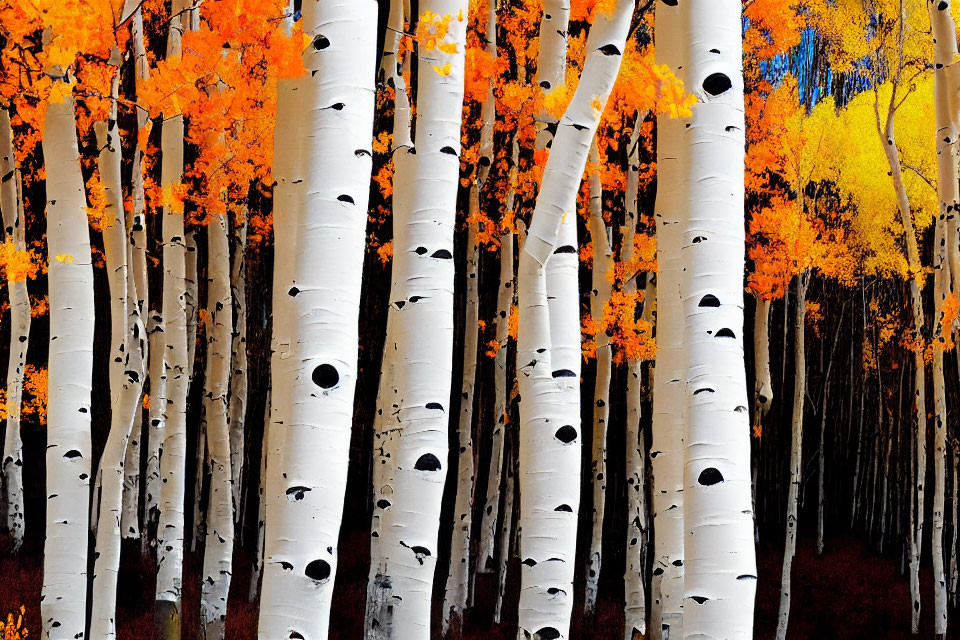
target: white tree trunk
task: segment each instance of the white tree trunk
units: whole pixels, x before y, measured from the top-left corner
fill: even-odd
[[[284,437],[282,490],[284,494],[275,508],[275,545],[265,568],[260,621],[260,637],[326,638],[336,571],[337,547],[345,492],[358,357],[358,319],[372,157],[377,6],[373,0],[308,3],[304,8],[304,31],[312,40],[303,57],[309,73],[303,85],[305,200],[298,224],[293,286],[288,289],[294,318],[296,379],[293,383]]]
[[[504,505],[499,534],[500,553],[498,562],[497,579],[497,592],[493,620],[496,625],[501,623],[507,579],[508,562],[511,557],[511,541],[514,523],[514,502],[516,479],[514,468],[514,455],[515,448],[511,448],[509,453],[503,458],[504,494]]]
[[[149,548],[151,554],[155,554],[159,536],[158,532],[162,486],[160,476],[160,463],[164,442],[167,405],[167,375],[165,361],[166,340],[162,310],[151,310],[147,325],[150,391],[148,417],[144,504],[146,535],[144,539],[144,553]]]
[[[83,637],[86,617],[88,518],[91,465],[91,400],[94,324],[94,289],[84,187],[80,165],[72,94],[68,94],[61,101],[48,104],[43,125],[43,157],[46,170],[48,273],[50,310],[49,377],[46,465],[46,520],[41,607],[42,638],[53,640]]]
[[[596,335],[596,379],[593,408],[593,438],[591,456],[592,512],[592,527],[590,548],[585,570],[585,613],[588,618],[593,616],[597,599],[602,561],[602,547],[607,475],[607,427],[609,416],[610,387],[612,368],[612,346],[608,337],[603,330]],[[608,231],[603,217],[602,194],[599,169],[589,177],[590,199],[590,219],[589,226],[593,250],[591,305],[591,315],[596,323],[602,322],[605,308],[609,302],[612,294],[612,281],[607,278],[613,264],[613,252],[608,239]],[[591,159],[599,167],[599,154],[595,140],[591,150]]]
[[[699,99],[683,132],[682,166],[689,223],[683,233],[681,251],[681,297],[685,322],[682,340],[686,373],[683,377],[686,410],[683,449],[684,485],[684,638],[752,638],[757,577],[752,509],[749,405],[743,354],[744,226],[744,116],[741,1],[737,0],[693,0],[687,5],[684,37],[687,86]]]
[[[364,629],[369,637],[383,637],[374,635],[387,632],[374,628],[384,616],[383,604],[389,582],[385,577],[386,568],[382,541],[383,523],[386,511],[390,509],[393,503],[396,462],[395,438],[397,429],[394,417],[398,407],[394,372],[397,361],[395,333],[395,306],[390,304],[387,310],[387,322],[377,399],[377,411],[373,424],[372,481],[372,507],[370,566],[368,579]],[[402,74],[399,69],[393,79],[395,91],[395,107],[393,129],[393,154],[405,153],[405,147],[412,145],[410,124],[411,110],[407,90]],[[391,292],[401,275],[395,261],[391,271]],[[409,51],[404,64],[409,65]],[[403,24],[402,15],[398,21]],[[397,207],[397,199],[393,203]]]
[[[678,640],[683,637],[684,529],[683,457],[685,360],[682,344],[683,322],[680,297],[681,271],[680,259],[687,219],[686,205],[681,188],[681,163],[683,122],[663,114],[657,118],[657,188],[655,208],[658,254],[657,293],[657,340],[656,369],[653,390],[651,461],[653,480],[652,500],[654,537],[654,553],[651,584],[651,631],[653,639]],[[683,27],[683,9],[675,3],[657,2],[656,7],[655,30],[658,64],[665,64],[682,79],[684,75],[684,48],[680,39]]]
[[[295,325],[293,315],[293,299],[289,293],[292,287],[294,260],[282,256],[294,257],[297,245],[296,227],[301,203],[303,176],[301,159],[303,114],[300,107],[303,79],[279,79],[277,93],[277,122],[288,122],[289,126],[276,127],[274,134],[274,162],[273,173],[275,178],[273,218],[274,240],[274,265],[272,295],[271,396],[269,420],[262,445],[266,450],[266,467],[263,492],[264,539],[260,629],[262,634],[266,616],[277,615],[265,603],[282,601],[285,597],[278,573],[284,569],[272,558],[281,542],[277,516],[284,499],[284,442],[291,402],[290,394],[296,372],[291,343]],[[293,27],[293,5],[291,1],[283,27],[289,34]]]
[[[634,7],[631,0],[619,0],[610,17],[598,11],[586,43],[587,58],[580,83],[556,131],[529,231],[519,259],[520,330],[518,342],[518,376],[521,396],[520,475],[520,545],[522,562],[518,639],[568,638],[573,599],[573,581],[580,486],[579,371],[580,354],[578,298],[561,289],[549,303],[547,267],[559,257],[572,254],[576,271],[575,198],[601,113],[592,106],[597,101],[605,105],[619,70]],[[577,333],[572,345],[568,336]]]
[[[787,632],[791,600],[791,579],[792,561],[796,551],[799,499],[799,491],[801,482],[803,414],[806,394],[805,327],[806,294],[808,274],[804,272],[797,277],[797,292],[794,328],[795,332],[794,345],[795,378],[792,419],[790,467],[790,480],[786,510],[786,525],[785,548],[783,560],[778,621],[776,636],[777,640],[785,640]]]
[[[491,453],[489,465],[487,491],[481,520],[477,572],[492,572],[495,567],[495,545],[499,515],[500,490],[504,460],[505,429],[507,416],[507,380],[509,329],[509,319],[515,296],[514,255],[514,237],[511,231],[500,236],[500,274],[495,321],[495,336],[498,346],[494,361],[494,401]],[[519,142],[515,135],[512,147],[512,160],[505,206],[507,211],[513,211],[515,201]],[[511,518],[504,510],[504,517]]]
[[[647,540],[649,527],[646,500],[646,447],[640,423],[642,395],[642,361],[628,358],[626,409],[626,449],[627,507],[626,556],[624,585],[624,640],[633,640],[637,634],[646,634],[646,564]],[[621,259],[624,263],[632,260],[635,249],[634,241],[638,219],[639,166],[640,156],[639,139],[641,120],[638,116],[630,141],[626,193],[626,225],[622,228]],[[644,319],[653,323],[653,306],[656,296],[653,274],[648,274],[643,301]],[[625,279],[623,286],[627,293],[636,291],[638,273]],[[650,376],[654,372],[651,365]]]
[[[187,358],[188,374],[189,378],[188,385],[188,396],[193,379],[196,360],[197,338],[198,328],[197,324],[199,307],[197,249],[195,232],[191,230],[186,230],[185,255],[185,286]]]
[[[960,195],[957,180],[958,164],[956,154],[958,132],[954,125],[955,118],[950,107],[950,96],[956,92],[948,68],[957,58],[956,30],[951,12],[951,1],[944,2],[927,2],[935,47],[934,94],[937,131],[939,218],[936,224],[934,260],[934,280],[935,324],[933,358],[934,413],[934,494],[932,520],[932,547],[935,613],[934,628],[937,639],[945,638],[947,630],[947,580],[945,576],[943,538],[945,501],[947,408],[946,404],[941,336],[950,333],[952,327],[943,327],[943,304],[950,288],[949,263],[947,244],[949,233],[947,220],[956,218]]]
[[[266,438],[264,438],[261,453],[258,480],[258,519],[256,544],[252,563],[250,583],[248,595],[248,601],[253,603],[259,595],[264,559],[266,502],[266,475],[268,451]],[[268,388],[265,404],[264,421],[265,434],[270,422],[272,401],[272,391]]]
[[[119,78],[119,71],[113,81],[113,101],[108,122],[98,122],[95,126],[100,153],[98,159],[100,174],[107,196],[106,226],[103,232],[106,263],[111,302],[111,360],[109,364],[112,409],[110,430],[99,464],[100,492],[93,497],[99,504],[96,534],[90,634],[94,637],[109,639],[115,638],[116,594],[122,532],[121,525],[125,474],[124,463],[131,432],[140,412],[141,396],[144,375],[143,360],[145,333],[139,311],[138,297],[133,280],[128,277],[128,263],[133,251],[128,242],[122,200],[120,142],[117,124],[116,100]]]
[[[467,284],[464,329],[464,357],[460,415],[457,430],[457,440],[459,444],[457,486],[451,542],[450,562],[443,603],[441,635],[445,637],[451,635],[451,626],[458,631],[462,630],[464,613],[469,593],[470,578],[470,538],[475,470],[472,433],[474,396],[477,374],[477,359],[479,323],[478,271],[479,249],[476,239],[477,231],[476,222],[468,222],[466,272]],[[470,193],[470,210],[474,216],[479,210],[479,197],[477,185],[472,185]]]
[[[161,136],[162,161],[161,170],[161,187],[163,195],[162,232],[163,237],[162,262],[164,270],[162,303],[164,328],[164,363],[166,374],[166,417],[160,465],[160,515],[157,528],[158,546],[158,570],[156,588],[155,637],[159,640],[178,640],[181,632],[181,593],[183,569],[186,436],[186,403],[190,372],[187,349],[186,268],[183,210],[173,199],[173,187],[180,182],[183,173],[184,123],[182,113],[164,113]],[[181,16],[182,0],[174,0],[167,46],[167,57],[174,59],[180,55]]]
[[[10,352],[7,372],[6,405],[7,416],[3,450],[3,476],[6,501],[6,524],[13,540],[14,551],[19,550],[24,538],[24,509],[22,444],[20,426],[23,384],[31,321],[31,309],[26,280],[14,280],[8,271],[7,280],[11,312]],[[18,251],[25,251],[25,221],[22,209],[22,191],[19,172],[16,167],[13,137],[8,109],[0,107],[0,177],[4,178],[0,184],[0,207],[2,211],[5,241],[14,243]]]
[[[223,640],[231,574],[234,538],[233,495],[230,432],[228,409],[232,338],[232,301],[230,271],[230,257],[227,215],[212,216],[207,227],[208,254],[207,306],[209,320],[205,332],[207,344],[206,354],[207,372],[205,379],[206,392],[204,402],[207,423],[206,438],[211,476],[208,488],[207,521],[203,559],[200,622],[201,636],[207,640]]]
[[[449,28],[441,43],[457,48],[450,53],[419,48],[416,146],[399,149],[395,155],[394,268],[391,296],[394,312],[393,336],[388,347],[397,349],[395,371],[396,423],[394,501],[381,520],[383,566],[381,585],[390,585],[373,624],[379,624],[381,637],[414,640],[429,639],[432,583],[436,564],[440,512],[446,468],[453,339],[453,238],[459,177],[460,133],[463,92],[468,2],[464,0],[426,0],[419,5],[420,12],[450,17]]]
[[[242,520],[241,508],[243,504],[245,447],[245,421],[247,405],[247,372],[246,277],[247,211],[245,207],[242,214],[232,227],[233,259],[231,277],[231,288],[236,320],[232,337],[232,345],[229,412],[230,442],[234,521],[239,526]]]

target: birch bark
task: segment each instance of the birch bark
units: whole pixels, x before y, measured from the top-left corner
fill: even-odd
[[[573,598],[573,580],[580,484],[579,379],[577,372],[580,358],[579,335],[571,343],[562,332],[554,333],[554,328],[569,330],[570,316],[578,334],[579,314],[576,295],[564,305],[548,303],[546,266],[558,257],[572,252],[576,262],[575,235],[575,198],[600,116],[592,104],[606,102],[618,73],[634,7],[632,0],[618,0],[610,16],[597,10],[586,44],[587,55],[581,81],[556,131],[527,238],[521,251],[518,270],[520,326],[518,342],[518,375],[521,396],[520,475],[520,545],[522,562],[518,639],[568,638]]]
[[[90,412],[92,379],[94,324],[94,288],[84,186],[81,171],[72,94],[68,94],[60,100],[49,103],[43,122],[43,159],[46,170],[47,232],[49,267],[50,337],[48,363],[48,407],[46,463],[46,527],[43,562],[43,583],[41,600],[42,638],[53,640],[82,637],[85,631],[87,595],[87,558],[91,462],[91,431]],[[66,75],[55,69],[55,82],[66,81]]]

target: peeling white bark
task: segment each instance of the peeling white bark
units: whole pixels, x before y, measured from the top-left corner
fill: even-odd
[[[41,604],[42,638],[53,640],[82,637],[85,631],[87,592],[87,560],[90,474],[91,470],[91,400],[94,324],[94,288],[84,186],[81,172],[72,95],[67,94],[62,101],[49,103],[43,122],[43,158],[46,170],[47,232],[49,265],[50,337],[48,363],[49,379],[46,463],[46,526]]]
[[[592,106],[595,101],[605,104],[618,73],[634,7],[631,0],[618,0],[611,16],[597,14],[587,40],[585,65],[579,85],[557,129],[526,241],[521,252],[518,269],[520,328],[518,343],[518,377],[521,397],[520,474],[520,513],[521,585],[518,639],[568,638],[573,599],[573,581],[580,486],[579,374],[580,362],[579,309],[573,277],[574,295],[560,285],[570,283],[562,272],[568,268],[558,257],[573,255],[574,274],[577,268],[575,198],[601,114]],[[550,284],[546,271],[554,261],[557,275]],[[548,290],[555,292],[554,299],[548,302]]]

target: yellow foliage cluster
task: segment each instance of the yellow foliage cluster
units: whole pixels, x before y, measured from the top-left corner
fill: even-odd
[[[25,607],[21,605],[19,612],[15,618],[13,613],[8,613],[6,621],[3,627],[3,640],[25,640],[28,636],[28,629],[23,626],[23,617],[25,613]]]

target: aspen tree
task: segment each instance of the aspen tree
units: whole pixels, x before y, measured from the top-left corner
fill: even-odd
[[[921,289],[922,279],[922,267],[909,200],[903,179],[901,163],[895,137],[895,117],[898,105],[903,103],[898,97],[904,66],[904,46],[906,26],[906,12],[903,0],[899,0],[899,8],[896,26],[898,32],[895,37],[896,55],[895,67],[891,71],[891,95],[884,114],[880,104],[875,103],[876,130],[887,160],[903,229],[906,248],[914,339],[923,336],[925,323]],[[916,434],[916,467],[914,479],[916,498],[916,515],[913,534],[910,541],[909,552],[912,629],[914,634],[919,633],[920,611],[919,565],[922,552],[923,531],[925,508],[925,494],[924,487],[927,466],[925,364],[923,350],[914,347],[914,426]]]
[[[657,120],[657,189],[655,206],[658,252],[657,293],[657,336],[656,373],[653,388],[651,461],[653,480],[652,500],[654,537],[654,551],[651,586],[651,629],[654,638],[677,639],[683,637],[684,534],[683,443],[685,407],[683,393],[685,379],[682,343],[683,324],[680,295],[682,233],[687,224],[686,206],[681,187],[682,121],[661,114]],[[681,78],[685,80],[684,49],[681,43],[684,16],[687,8],[676,3],[657,2],[655,24],[657,62],[666,65]]]
[[[206,439],[211,477],[208,488],[207,513],[202,586],[200,605],[201,621],[201,637],[210,640],[224,639],[228,595],[231,575],[234,538],[233,495],[228,407],[232,340],[232,318],[233,312],[230,273],[230,259],[227,214],[210,216],[207,226],[208,262],[207,296],[206,351],[207,373],[205,377],[206,392],[204,402],[207,421]]]
[[[612,345],[606,333],[601,331],[596,336],[597,368],[593,407],[593,443],[591,455],[591,477],[593,505],[591,542],[586,564],[585,601],[585,613],[589,618],[593,615],[596,605],[602,558],[602,547],[607,475],[607,425],[609,417],[610,388],[612,368]],[[591,159],[597,168],[588,178],[590,193],[590,216],[589,227],[593,249],[591,304],[591,314],[595,322],[602,322],[605,306],[609,303],[612,293],[612,281],[607,278],[613,264],[613,252],[608,239],[608,232],[603,216],[602,193],[599,171],[599,153],[595,139],[591,149]]]
[[[184,122],[182,113],[172,110],[163,114],[161,138],[162,159],[161,170],[161,186],[163,197],[162,229],[163,237],[162,260],[164,271],[162,299],[164,348],[164,364],[166,375],[166,409],[160,471],[161,488],[160,501],[160,514],[157,527],[158,549],[158,564],[154,636],[159,640],[179,640],[181,632],[181,592],[183,571],[186,432],[186,403],[191,365],[187,357],[186,270],[183,206],[174,199],[173,190],[183,175]],[[181,55],[182,13],[184,6],[181,0],[173,0],[167,46],[167,59],[176,59]]]
[[[42,638],[59,639],[84,637],[87,596],[87,555],[91,453],[91,425],[90,420],[94,327],[94,289],[84,187],[80,166],[73,100],[67,73],[56,67],[51,73],[60,95],[52,95],[43,120],[43,158],[46,170],[48,273],[50,309],[50,326],[46,466],[46,527],[43,561],[43,583],[41,601]]]
[[[236,319],[232,336],[230,390],[229,412],[230,444],[234,520],[237,525],[241,524],[244,487],[245,436],[245,422],[248,390],[247,385],[247,353],[246,258],[247,232],[247,210],[246,206],[235,218],[231,236],[233,258],[231,276],[231,289],[234,312]]]
[[[148,352],[149,356],[148,375],[150,382],[150,395],[148,415],[147,441],[148,445],[146,457],[144,507],[146,534],[143,539],[143,552],[154,554],[160,537],[159,533],[160,501],[162,490],[160,469],[165,433],[167,402],[167,381],[165,336],[162,309],[151,309],[147,322]]]
[[[477,572],[489,572],[500,566],[494,564],[495,543],[498,535],[497,527],[504,460],[505,434],[507,415],[507,378],[509,330],[509,319],[515,296],[514,253],[514,235],[512,231],[508,231],[500,236],[499,266],[500,270],[495,323],[495,335],[497,350],[494,359],[494,403],[491,454],[489,465],[487,490],[481,519]],[[508,190],[505,200],[505,210],[509,212],[514,210],[519,154],[519,140],[514,136],[510,169],[508,179]],[[508,520],[512,516],[505,510],[502,516]],[[501,553],[501,565],[505,558]]]
[[[8,361],[6,395],[6,428],[4,437],[2,470],[6,500],[6,525],[11,534],[15,552],[22,545],[24,532],[23,456],[20,423],[24,375],[31,323],[31,309],[26,279],[14,278],[8,269],[7,277],[11,314],[10,356]],[[13,243],[18,251],[25,251],[25,221],[22,209],[22,189],[16,164],[13,137],[8,109],[0,106],[0,175],[7,178],[0,183],[0,211],[2,211],[5,241]]]
[[[395,463],[392,506],[384,511],[381,523],[382,570],[376,579],[384,592],[372,624],[379,626],[382,637],[416,640],[429,638],[432,583],[436,564],[441,502],[446,469],[453,340],[453,235],[459,179],[460,129],[464,89],[464,72],[468,2],[464,0],[428,0],[419,4],[421,12],[417,32],[424,40],[418,50],[418,88],[415,145],[399,149],[395,155],[394,206],[394,260],[391,293],[394,320],[388,348],[397,350],[392,392],[398,405],[393,418]]]
[[[117,573],[119,568],[124,481],[124,462],[131,431],[139,414],[144,373],[142,343],[145,337],[134,283],[128,273],[130,249],[123,210],[121,180],[121,150],[117,120],[119,73],[118,68],[113,77],[111,103],[107,122],[96,122],[95,128],[99,150],[98,165],[106,196],[104,239],[105,258],[111,301],[111,347],[109,368],[111,404],[111,426],[99,464],[99,493],[95,492],[94,501],[98,502],[95,551],[90,634],[94,637],[109,639],[115,638]]]
[[[144,152],[135,141],[131,174],[132,210],[128,217],[128,232],[131,251],[128,272],[132,279],[137,296],[135,301],[142,324],[146,324],[150,309],[147,273],[147,242],[143,177],[144,163]],[[125,478],[124,483],[124,499],[121,528],[125,538],[140,538],[139,499],[141,478],[140,451],[141,438],[144,434],[141,423],[141,412],[138,411],[124,461]],[[133,51],[136,84],[149,78],[149,67],[143,37],[142,9],[137,7],[131,19],[131,40]],[[145,332],[142,357],[144,373],[142,387],[146,384],[149,365],[149,343]],[[148,125],[149,114],[145,109],[138,109],[136,113],[138,130],[144,130]],[[144,507],[144,519],[148,510]],[[126,6],[122,15],[127,13]]]
[[[646,554],[648,530],[646,498],[646,452],[641,428],[642,360],[627,357],[626,428],[627,525],[626,538],[626,557],[624,583],[624,640],[633,640],[636,634],[646,634]],[[630,140],[626,189],[625,225],[622,229],[621,261],[630,262],[635,252],[635,237],[638,218],[639,172],[640,155],[639,136],[641,120],[638,116]],[[647,285],[644,294],[643,311],[644,319],[651,322],[653,304],[656,298],[652,274],[647,274]],[[628,293],[636,290],[638,273],[625,281],[624,288]]]
[[[750,428],[743,352],[744,176],[745,121],[744,116],[741,3],[736,0],[692,0],[686,8],[682,40],[685,46],[684,64],[689,87],[699,100],[682,135],[683,205],[690,217],[681,237],[681,302],[686,325],[683,331],[685,415],[683,451],[684,529],[684,590],[683,625],[685,638],[751,638],[757,573],[754,547],[750,461]]]
[[[809,275],[806,271],[798,275],[794,327],[795,332],[794,343],[795,380],[792,417],[790,467],[790,479],[786,517],[786,536],[781,582],[780,600],[776,636],[778,640],[783,640],[786,636],[789,618],[791,599],[791,580],[792,562],[796,549],[799,497],[799,491],[801,482],[803,409],[806,395],[805,324],[806,298]]]
[[[396,349],[394,323],[395,311],[392,303],[387,310],[387,322],[376,404],[377,410],[374,418],[371,480],[372,484],[372,504],[370,562],[364,623],[364,629],[368,636],[375,635],[374,622],[382,613],[383,602],[386,594],[384,578],[385,569],[382,548],[382,526],[386,513],[393,505],[396,454],[394,445],[396,433],[394,415],[397,408],[395,379]],[[392,69],[393,74],[387,81],[393,85],[395,98],[394,106],[393,137],[391,151],[395,157],[411,145],[411,107],[403,72],[410,64],[408,51],[402,67],[395,65]],[[397,14],[396,5],[407,6],[404,0],[394,0],[391,4],[391,25],[397,25],[403,31],[405,8]],[[391,292],[400,274],[395,261],[391,270]],[[399,201],[395,197],[392,203],[395,211]],[[392,46],[399,46],[399,42],[393,42]]]
[[[260,526],[264,527],[262,570],[261,618],[267,613],[267,603],[285,598],[281,590],[274,594],[273,589],[283,589],[266,575],[272,570],[281,570],[271,559],[278,543],[277,511],[285,500],[283,482],[283,463],[285,431],[291,402],[290,393],[295,373],[292,346],[293,325],[292,298],[289,294],[293,279],[293,259],[275,260],[272,285],[271,389],[269,422],[266,426],[262,445],[266,450],[263,521]],[[275,256],[294,256],[297,247],[296,229],[302,193],[303,169],[301,160],[303,111],[301,107],[302,78],[280,78],[277,87],[277,122],[289,122],[290,126],[274,128],[274,160],[273,174],[275,178],[273,218]],[[282,27],[288,36],[294,30],[294,9],[291,1]]]
[[[258,495],[257,535],[252,562],[250,584],[248,594],[248,602],[254,602],[259,595],[264,556],[265,531],[266,491],[266,476],[268,449],[265,437],[261,447],[261,455],[259,468]],[[272,392],[268,387],[267,391],[263,421],[265,433],[270,424]]]
[[[371,168],[376,68],[376,3],[371,0],[341,0],[337,2],[312,2],[304,6],[304,31],[311,41],[303,56],[309,74],[304,78],[301,108],[303,112],[304,205],[297,220],[297,249],[294,257],[293,284],[289,289],[296,341],[292,346],[296,371],[284,433],[282,492],[275,510],[275,543],[265,567],[259,634],[264,637],[326,638],[336,569],[338,540],[343,507],[358,362],[358,318]]]
[[[451,623],[461,633],[464,611],[470,596],[472,569],[470,560],[472,519],[475,473],[475,454],[472,436],[473,430],[473,408],[477,374],[477,356],[479,337],[479,248],[477,240],[480,206],[480,195],[486,184],[494,157],[493,123],[495,112],[494,82],[491,77],[481,114],[482,124],[479,159],[476,166],[477,175],[470,191],[467,244],[467,289],[464,348],[463,381],[461,389],[460,416],[457,431],[459,445],[457,490],[451,546],[450,569],[448,576],[442,613],[442,633],[449,636]],[[487,24],[485,33],[487,53],[495,60],[497,55],[496,32],[496,0],[488,2]]]
[[[958,89],[949,70],[957,56],[956,30],[951,10],[951,2],[927,2],[935,49],[934,92],[937,139],[939,213],[936,225],[934,259],[934,308],[935,326],[933,357],[934,413],[934,484],[932,547],[934,577],[934,628],[937,638],[945,638],[947,630],[947,582],[944,567],[943,531],[944,527],[947,417],[943,364],[943,344],[952,327],[944,327],[944,302],[950,288],[949,260],[947,244],[951,238],[949,224],[955,225],[960,198],[956,176],[958,171],[956,114],[951,109],[951,97]],[[956,509],[957,495],[954,489],[953,500]]]
[[[579,380],[575,371],[561,367],[579,366],[579,335],[576,341],[576,354],[570,353],[562,333],[557,336],[560,349],[554,352],[552,331],[569,310],[550,305],[547,299],[548,281],[545,268],[576,235],[562,228],[575,225],[575,198],[602,110],[593,105],[606,103],[618,73],[634,7],[633,1],[619,0],[609,15],[597,9],[586,45],[586,59],[580,83],[556,130],[528,235],[521,251],[518,270],[520,326],[518,342],[518,375],[521,396],[520,475],[520,526],[521,584],[518,638],[568,638],[573,599],[573,580],[580,484],[579,469],[580,440],[579,425]],[[573,303],[574,325],[580,325],[576,297],[566,303]]]

